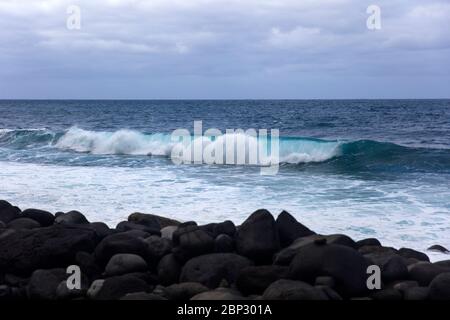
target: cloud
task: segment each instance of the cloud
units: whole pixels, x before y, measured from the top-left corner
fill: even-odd
[[[450,76],[449,60],[450,40],[447,23],[450,12],[450,4],[446,1],[432,0],[425,2],[418,0],[380,0],[376,2],[381,8],[382,30],[376,31],[366,29],[367,8],[373,1],[349,0],[139,0],[46,0],[40,1],[26,0],[18,1],[0,0],[0,62],[3,67],[0,71],[0,84],[5,83],[15,92],[12,79],[25,79],[21,83],[33,88],[33,81],[64,84],[69,77],[71,81],[67,86],[90,79],[98,89],[110,77],[126,77],[130,86],[141,81],[162,85],[162,78],[171,78],[173,83],[182,83],[185,77],[201,78],[224,88],[223,77],[237,79],[242,82],[259,84],[269,75],[300,83],[312,77],[330,77],[351,82],[353,77],[399,77],[424,74],[437,77]],[[68,5],[78,5],[81,10],[81,30],[66,29],[67,9]],[[176,87],[172,92],[183,91]]]

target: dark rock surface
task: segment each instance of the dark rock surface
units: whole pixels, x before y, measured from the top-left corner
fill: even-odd
[[[54,214],[38,209],[28,209],[22,212],[6,201],[0,201],[0,299],[75,300],[198,300],[344,300],[450,300],[450,260],[430,263],[427,254],[408,248],[397,249],[383,246],[377,239],[372,238],[356,241],[344,234],[318,235],[284,211],[275,219],[267,210],[257,210],[240,227],[229,221],[199,225],[193,221],[181,223],[175,220],[154,215],[135,213],[112,229],[102,222],[90,222],[82,213],[75,211]],[[368,290],[368,265],[380,266],[381,289]],[[81,285],[80,289],[68,289],[66,279],[71,275],[65,271],[72,265],[80,267]],[[430,250],[447,253],[443,246],[434,246]]]

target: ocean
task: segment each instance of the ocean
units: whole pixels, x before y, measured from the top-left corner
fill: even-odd
[[[206,223],[228,219],[240,224],[255,209],[266,208],[276,215],[284,209],[317,233],[345,233],[357,239],[377,237],[384,245],[398,247],[404,246],[422,250],[436,243],[450,247],[450,100],[137,100],[0,100],[0,197],[24,209],[33,207],[52,211],[80,210],[92,221],[104,221],[112,226],[136,211],[164,215],[185,221],[190,220]],[[174,164],[170,155],[174,144],[169,138],[173,130],[183,128],[193,131],[194,121],[202,121],[204,129],[278,129],[280,134],[280,167],[277,175],[261,175],[259,166],[218,164]],[[439,259],[439,254],[431,254],[432,258]]]

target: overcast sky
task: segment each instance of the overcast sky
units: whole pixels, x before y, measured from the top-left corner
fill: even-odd
[[[450,98],[450,0],[169,0],[48,0],[44,1],[20,0],[0,0],[0,98],[217,98]],[[365,24],[369,14],[365,11],[371,3],[381,7],[381,30],[369,30]],[[68,5],[77,5],[81,11],[81,29],[69,30],[66,25]]]

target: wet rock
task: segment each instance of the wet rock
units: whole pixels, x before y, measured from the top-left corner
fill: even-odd
[[[105,279],[103,283],[97,293],[93,295],[93,298],[97,300],[115,300],[120,298],[130,293],[147,292],[151,289],[149,285],[143,280],[138,277],[131,275],[126,275],[116,276],[109,278]]]
[[[205,286],[199,283],[193,282],[183,282],[185,283],[173,284],[167,287],[163,290],[165,296],[170,300],[182,301],[186,301],[190,299],[194,296],[201,293],[208,291],[210,289]]]
[[[247,300],[237,291],[232,289],[226,288],[217,288],[217,289],[201,293],[194,296],[191,300]]]
[[[105,281],[104,279],[98,279],[94,281],[93,281],[90,286],[87,292],[87,297],[91,299],[95,299],[102,287]]]
[[[408,269],[403,257],[397,256],[397,255],[390,258],[386,263],[381,266],[381,272],[382,280],[387,283],[397,280],[401,280],[408,279],[409,274],[408,273]]]
[[[216,288],[221,282],[223,278],[230,284],[235,283],[240,270],[253,264],[249,259],[232,253],[214,253],[193,258],[186,263],[182,269],[182,272],[180,278],[180,282],[198,282],[210,288]]]
[[[447,254],[450,253],[450,251],[446,248],[440,245],[432,245],[434,246],[430,246],[427,250],[432,251],[434,251]]]
[[[15,219],[19,218],[21,210],[17,207],[13,206],[8,202],[4,200],[0,200],[0,221],[1,221],[6,224]]]
[[[224,234],[229,236],[232,237],[234,236],[236,232],[236,228],[233,222],[228,220],[225,221],[220,223],[215,224],[214,229],[213,227],[213,232],[216,237],[219,235]]]
[[[128,221],[144,225],[151,227],[155,227],[159,230],[168,226],[176,226],[180,225],[180,222],[176,220],[164,217],[158,215],[139,213],[133,213],[128,217]]]
[[[313,282],[316,277],[324,275],[333,277],[336,282],[336,290],[341,294],[348,296],[357,296],[363,294],[367,289],[366,283],[367,277],[367,262],[361,254],[352,248],[345,246],[332,244],[322,245],[311,244],[302,248],[297,254],[290,264],[289,277],[295,279],[309,282]]]
[[[106,266],[105,271],[106,276],[113,276],[120,275],[128,273],[145,271],[148,269],[148,265],[144,259],[138,255],[132,254],[116,254],[111,258]]]
[[[184,233],[193,231],[199,229],[196,222],[192,221],[188,221],[188,222],[181,223],[175,231],[173,232],[172,237],[173,244],[176,246],[180,245],[179,244],[180,235]]]
[[[381,246],[381,244],[379,240],[375,238],[368,238],[360,240],[355,243],[356,248],[358,249],[365,246]]]
[[[276,225],[278,229],[280,242],[282,247],[289,246],[292,242],[298,238],[308,236],[315,234],[315,233],[305,226],[297,221],[293,216],[286,211],[282,211],[279,215],[276,220]]]
[[[19,230],[2,237],[0,244],[0,269],[6,271],[10,271],[14,273],[28,273],[38,269],[61,267],[66,267],[75,261],[75,256],[78,251],[92,252],[95,247],[97,240],[95,233],[91,230],[73,225],[54,225],[50,227],[28,230]]]
[[[87,226],[91,229],[94,230],[97,236],[100,240],[114,233],[114,231],[108,227],[105,223],[101,222],[95,222],[91,223]]]
[[[423,253],[412,249],[406,248],[402,248],[398,250],[398,254],[403,257],[408,258],[413,258],[419,261],[424,261],[428,262],[430,261],[428,256],[427,255]]]
[[[65,280],[67,276],[65,269],[59,268],[46,270],[41,269],[34,271],[30,279],[27,289],[27,294],[30,299],[49,300],[55,300],[57,297],[57,288],[61,281]]]
[[[258,263],[271,262],[274,254],[279,250],[280,246],[278,231],[274,218],[267,210],[258,210],[249,216],[239,228],[236,234],[236,249],[238,253],[249,258]]]
[[[265,290],[263,295],[263,299],[268,300],[329,300],[325,293],[321,290],[312,286],[307,283],[300,281],[289,280],[285,279],[281,279],[273,283]]]
[[[156,235],[160,236],[160,229],[156,227],[152,227],[145,225],[140,224],[127,221],[122,221],[116,226],[116,230],[123,232],[129,231],[136,230],[142,231],[149,234],[150,235]]]
[[[193,257],[212,252],[214,251],[214,240],[209,234],[202,230],[196,228],[196,229],[179,234],[178,251],[176,253],[177,258],[182,261],[185,261],[190,258]]]
[[[151,256],[153,261],[158,261],[165,255],[171,252],[172,248],[172,243],[170,240],[156,236],[151,236],[145,239],[146,244],[147,243],[150,256]]]
[[[440,274],[446,272],[450,272],[450,269],[443,267],[427,262],[418,262],[408,267],[411,280],[414,280],[418,282],[420,286],[428,286],[432,280]]]
[[[158,278],[160,283],[164,285],[169,285],[178,282],[181,272],[181,267],[182,267],[178,261],[173,254],[168,254],[161,258],[158,264],[157,269]]]
[[[161,234],[161,238],[164,238],[169,240],[172,241],[173,233],[179,228],[176,226],[168,226],[166,227],[165,227],[160,230]]]
[[[89,224],[89,222],[85,216],[81,213],[77,211],[71,211],[57,216],[55,219],[54,223],[57,224]]]
[[[446,272],[446,273],[439,274],[438,276],[434,278],[429,287],[429,298],[432,300],[450,300],[450,272]]]
[[[317,239],[324,239],[324,237],[320,235],[312,235],[310,236],[304,237],[296,239],[291,245],[283,249],[276,254],[274,258],[274,263],[280,265],[289,265],[292,260],[301,248],[314,243]]]
[[[223,234],[219,234],[214,241],[214,252],[221,253],[233,252],[234,250],[234,241],[229,235]]]
[[[15,219],[9,222],[7,226],[12,229],[18,230],[23,229],[31,229],[40,228],[41,226],[38,222],[32,219],[26,218],[17,218],[19,219]]]
[[[393,288],[401,292],[402,294],[407,290],[414,287],[418,287],[419,285],[417,281],[412,280],[409,280],[405,281],[400,281],[393,284]]]
[[[66,280],[61,281],[57,287],[56,290],[56,297],[58,300],[62,300],[75,299],[85,296],[89,287],[89,283],[87,278],[83,274],[81,277],[81,285],[79,289],[75,288],[71,289],[68,288]]]
[[[75,260],[75,264],[79,266],[83,274],[84,274],[91,279],[95,279],[99,277],[99,276],[102,272],[102,270],[98,264],[97,264],[95,259],[93,255],[89,253],[82,251],[80,251],[76,253]]]
[[[240,271],[236,282],[236,286],[244,295],[257,294],[262,294],[267,287],[272,283],[278,280],[283,278],[287,278],[288,274],[288,267],[273,265],[267,265],[265,266],[251,266],[244,268]]]
[[[336,284],[334,279],[332,278],[334,277],[326,276],[317,276],[315,280],[315,285],[318,286],[326,286],[332,288],[334,288]]]
[[[55,218],[53,214],[49,212],[43,210],[35,209],[27,209],[23,211],[21,215],[22,217],[32,219],[38,222],[41,226],[45,227],[50,226],[54,223]]]
[[[95,256],[100,265],[104,265],[108,262],[110,258],[116,254],[122,253],[126,253],[135,254],[140,256],[145,259],[148,257],[148,246],[143,239],[138,238],[122,233],[118,233],[105,237],[98,245],[95,250]]]

